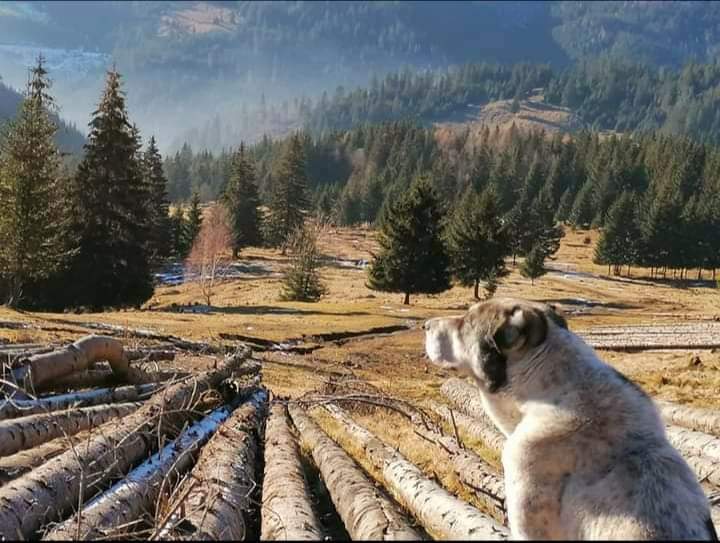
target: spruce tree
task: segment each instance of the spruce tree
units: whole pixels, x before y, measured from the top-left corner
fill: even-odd
[[[242,144],[233,158],[231,174],[224,195],[224,202],[228,210],[232,227],[233,241],[233,258],[237,258],[240,251],[245,247],[259,245],[261,241],[260,230],[260,218],[258,210],[259,200],[255,169],[245,150],[244,144]]]
[[[327,290],[319,275],[319,268],[322,262],[320,252],[317,245],[319,228],[304,224],[294,232],[289,244],[292,254],[290,267],[286,271],[283,276],[281,299],[287,301],[295,301],[314,302],[319,300],[321,296],[325,294]]]
[[[150,226],[148,251],[152,262],[156,265],[169,256],[171,251],[169,205],[167,191],[167,180],[164,173],[162,158],[157,147],[154,135],[149,140],[147,148],[143,156],[143,163],[146,187],[148,192],[148,198],[147,203]]]
[[[296,133],[290,139],[274,179],[274,185],[271,190],[269,205],[270,211],[268,222],[268,229],[269,241],[273,246],[282,248],[282,253],[285,254],[290,236],[304,221],[303,211],[308,205],[306,192],[308,183],[307,179],[305,157],[301,135]]]
[[[629,266],[635,263],[637,258],[637,251],[640,235],[636,220],[636,211],[637,203],[630,193],[624,191],[618,199],[609,209],[605,225],[595,250],[594,263],[608,265],[608,272],[613,266],[615,275],[619,274],[623,265]]]
[[[189,249],[186,243],[187,237],[187,221],[185,217],[185,211],[183,206],[179,204],[169,213],[169,223],[170,241],[169,241],[171,256],[176,259],[182,260],[187,256]]]
[[[148,252],[150,225],[147,202],[149,193],[143,179],[143,168],[138,159],[140,144],[137,133],[129,121],[118,71],[113,69],[108,72],[106,84],[100,103],[90,123],[90,131],[84,157],[77,170],[73,190],[72,230],[79,243],[78,251],[73,260],[68,281],[71,285],[68,289],[72,297],[69,303],[89,306],[96,309],[108,306],[139,306],[153,294],[153,285]]]
[[[50,116],[55,102],[48,92],[51,84],[43,64],[43,58],[39,57],[36,66],[32,69],[25,96],[16,119],[7,126],[0,145],[0,282],[7,284],[7,302],[13,306],[19,305],[25,297],[29,302],[34,296],[27,289],[31,284],[45,279],[58,270],[62,262],[65,250],[63,235],[65,229],[63,199],[64,188],[61,184],[61,156],[54,142],[58,128]]]
[[[491,185],[481,195],[471,187],[468,188],[456,208],[446,230],[446,236],[452,272],[463,286],[474,286],[474,298],[479,299],[479,281],[497,280],[505,270],[504,259],[509,249],[506,234],[498,215],[497,197]]]
[[[192,195],[185,228],[185,238],[182,245],[189,251],[200,232],[203,220],[199,194],[196,190]]]
[[[531,284],[534,285],[534,280],[544,275],[547,271],[544,266],[545,258],[544,250],[541,245],[534,246],[520,266],[520,272],[522,276],[531,279]]]
[[[404,304],[409,304],[410,294],[423,293],[432,294],[442,292],[450,288],[449,273],[449,259],[441,234],[442,213],[438,199],[427,176],[419,176],[408,190],[385,207],[381,221],[378,239],[381,251],[374,258],[368,270],[368,287],[374,290],[404,293]]]

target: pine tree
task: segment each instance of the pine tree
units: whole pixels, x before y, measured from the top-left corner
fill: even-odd
[[[151,259],[156,265],[170,255],[171,248],[170,237],[170,226],[169,207],[167,191],[167,180],[164,173],[162,158],[157,147],[154,135],[149,140],[147,148],[143,156],[144,175],[148,193],[147,205],[150,224],[149,253]]]
[[[90,306],[97,309],[108,306],[139,306],[153,294],[153,285],[148,252],[150,225],[147,202],[149,194],[143,179],[143,168],[139,161],[140,143],[137,132],[129,122],[124,95],[120,87],[120,74],[114,69],[109,71],[101,102],[90,123],[90,131],[84,157],[78,168],[73,189],[73,233],[79,241],[79,249],[73,261],[68,280],[72,285],[70,303]]]
[[[594,261],[598,264],[608,264],[608,271],[612,265],[615,275],[619,274],[623,265],[629,266],[635,263],[637,259],[637,251],[640,235],[636,220],[636,211],[637,203],[630,193],[624,191],[618,199],[609,209],[605,225],[595,250]]]
[[[224,201],[229,213],[232,227],[233,239],[233,258],[237,258],[241,249],[248,246],[258,246],[261,241],[260,230],[260,218],[258,210],[259,200],[255,169],[253,165],[245,151],[244,144],[242,144],[233,158],[232,172],[224,194]]]
[[[202,213],[200,206],[200,198],[197,191],[192,193],[185,229],[185,237],[183,244],[188,250],[192,247],[201,229],[203,220]]]
[[[285,254],[290,235],[305,221],[303,211],[308,205],[306,192],[308,183],[307,179],[304,148],[300,134],[295,133],[290,139],[274,180],[274,186],[269,200],[270,215],[268,221],[268,228],[269,240],[273,246],[282,247],[282,254]]]
[[[61,184],[61,158],[54,141],[58,128],[50,116],[55,102],[48,92],[51,84],[43,64],[43,58],[39,57],[36,66],[32,69],[25,96],[16,119],[7,126],[0,149],[0,282],[7,284],[9,305],[16,306],[25,299],[32,300],[33,294],[27,290],[32,283],[46,279],[58,270],[63,261],[65,250],[63,235],[65,229],[63,199],[64,188]]]
[[[544,275],[547,271],[544,266],[545,258],[544,250],[541,245],[535,245],[520,266],[520,272],[522,276],[531,279],[531,284],[534,285],[534,280]]]
[[[449,258],[442,240],[441,229],[442,214],[438,199],[427,176],[418,177],[410,188],[397,199],[388,204],[382,216],[378,241],[381,249],[379,254],[373,259],[368,271],[368,287],[374,290],[405,293],[404,304],[409,304],[410,294],[421,293],[440,293],[450,288],[449,273]]]
[[[185,211],[183,205],[178,205],[169,213],[169,223],[170,241],[169,241],[171,256],[176,259],[182,260],[186,257],[189,251],[189,247],[186,242],[188,237],[187,232],[187,221],[185,217]]]
[[[497,197],[492,187],[488,187],[481,195],[469,186],[456,208],[446,230],[446,236],[453,274],[463,286],[474,286],[474,297],[479,298],[479,284],[481,280],[487,281],[492,277],[494,281],[505,272],[504,259],[508,251],[507,236],[498,215]]]
[[[283,277],[281,299],[287,301],[295,301],[314,302],[319,300],[321,296],[325,294],[327,290],[319,275],[319,268],[322,262],[317,243],[319,228],[304,224],[294,232],[289,244],[292,252],[291,263]]]

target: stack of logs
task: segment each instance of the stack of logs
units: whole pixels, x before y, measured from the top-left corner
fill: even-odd
[[[356,421],[348,403],[337,398],[315,402],[273,399],[261,382],[261,368],[245,346],[217,361],[214,369],[198,374],[177,374],[163,381],[132,366],[133,353],[112,337],[88,336],[67,347],[18,359],[5,379],[6,400],[0,403],[0,539],[211,539],[322,540],[340,534],[349,539],[406,540],[428,539],[501,540],[508,538],[503,477],[498,465],[489,463],[463,442],[464,437],[478,439],[486,449],[500,451],[505,439],[486,417],[473,386],[457,378],[446,381],[441,390],[448,403],[427,402],[423,409],[385,397],[379,404],[404,414],[418,435],[449,458],[459,484],[474,497],[470,505]],[[659,402],[672,443],[682,451],[711,494],[720,486],[720,413]],[[115,386],[37,397],[37,391],[91,370],[101,360],[109,363]],[[321,410],[343,436],[342,446],[326,433],[316,416]],[[360,464],[373,467],[370,474]],[[712,512],[717,524],[717,505]]]

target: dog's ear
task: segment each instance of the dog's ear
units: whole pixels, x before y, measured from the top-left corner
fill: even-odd
[[[498,347],[503,350],[515,350],[523,347],[528,348],[532,348],[542,343],[546,339],[548,328],[548,324],[545,316],[540,310],[530,307],[515,307],[506,317],[493,336],[493,340]]]

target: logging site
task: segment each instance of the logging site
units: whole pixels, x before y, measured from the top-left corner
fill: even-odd
[[[716,540],[720,520],[720,25],[720,3],[701,1],[471,1],[336,2],[176,0],[139,2],[3,0],[0,4],[0,540]]]
[[[430,363],[425,356],[422,324],[427,318],[461,314],[472,304],[472,289],[458,286],[440,295],[419,295],[406,307],[401,295],[368,290],[362,267],[349,265],[369,259],[376,248],[372,229],[338,228],[326,232],[319,244],[327,293],[319,302],[282,302],[276,296],[288,258],[275,249],[246,249],[237,263],[250,272],[218,282],[212,306],[201,308],[202,290],[197,280],[158,288],[146,307],[136,310],[57,314],[0,309],[0,353],[4,359],[3,401],[0,405],[0,534],[6,539],[333,539],[506,539],[508,534],[501,452],[506,438],[486,416],[475,384]],[[682,287],[658,279],[606,277],[591,258],[596,232],[567,232],[550,271],[533,285],[513,267],[494,296],[511,295],[553,303],[565,316],[570,327],[607,361],[653,396],[665,421],[667,437],[691,466],[709,497],[716,525],[720,519],[720,364],[717,306],[718,296],[708,283]]]

